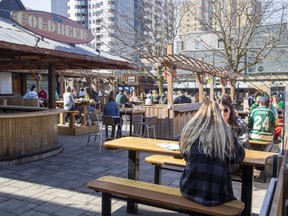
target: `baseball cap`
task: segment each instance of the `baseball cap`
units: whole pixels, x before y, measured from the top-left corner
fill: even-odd
[[[265,96],[264,96],[260,98],[260,103],[267,104],[269,104],[269,98]]]

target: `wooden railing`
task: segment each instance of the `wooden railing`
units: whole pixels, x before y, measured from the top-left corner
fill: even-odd
[[[24,99],[21,97],[0,97],[0,105],[5,105],[22,106],[32,106],[39,107],[39,100],[37,99]]]

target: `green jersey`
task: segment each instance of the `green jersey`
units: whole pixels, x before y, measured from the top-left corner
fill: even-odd
[[[251,129],[250,138],[254,140],[265,141],[270,141],[273,139],[273,135],[271,125],[275,125],[276,118],[272,110],[271,109],[264,106],[260,106],[257,108],[253,109],[253,111],[252,111],[249,119],[248,128]]]

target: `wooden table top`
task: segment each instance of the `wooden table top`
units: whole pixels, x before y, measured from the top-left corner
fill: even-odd
[[[108,141],[103,144],[107,148],[118,149],[122,149],[135,151],[155,153],[167,155],[178,155],[180,154],[179,150],[168,150],[158,145],[161,144],[178,144],[178,142],[176,141],[156,139],[152,139],[136,137],[124,137],[117,139]],[[275,154],[275,153],[259,151],[245,149],[245,157],[243,163],[244,165],[262,166],[262,168],[265,164],[265,159],[269,156],[271,156]]]
[[[103,144],[107,148],[123,149],[128,150],[139,151],[164,154],[172,155],[179,154],[179,151],[176,151],[166,150],[158,145],[158,144],[165,143],[178,144],[178,142],[174,141],[157,139],[153,139],[136,137],[124,137],[117,139],[108,141]]]

